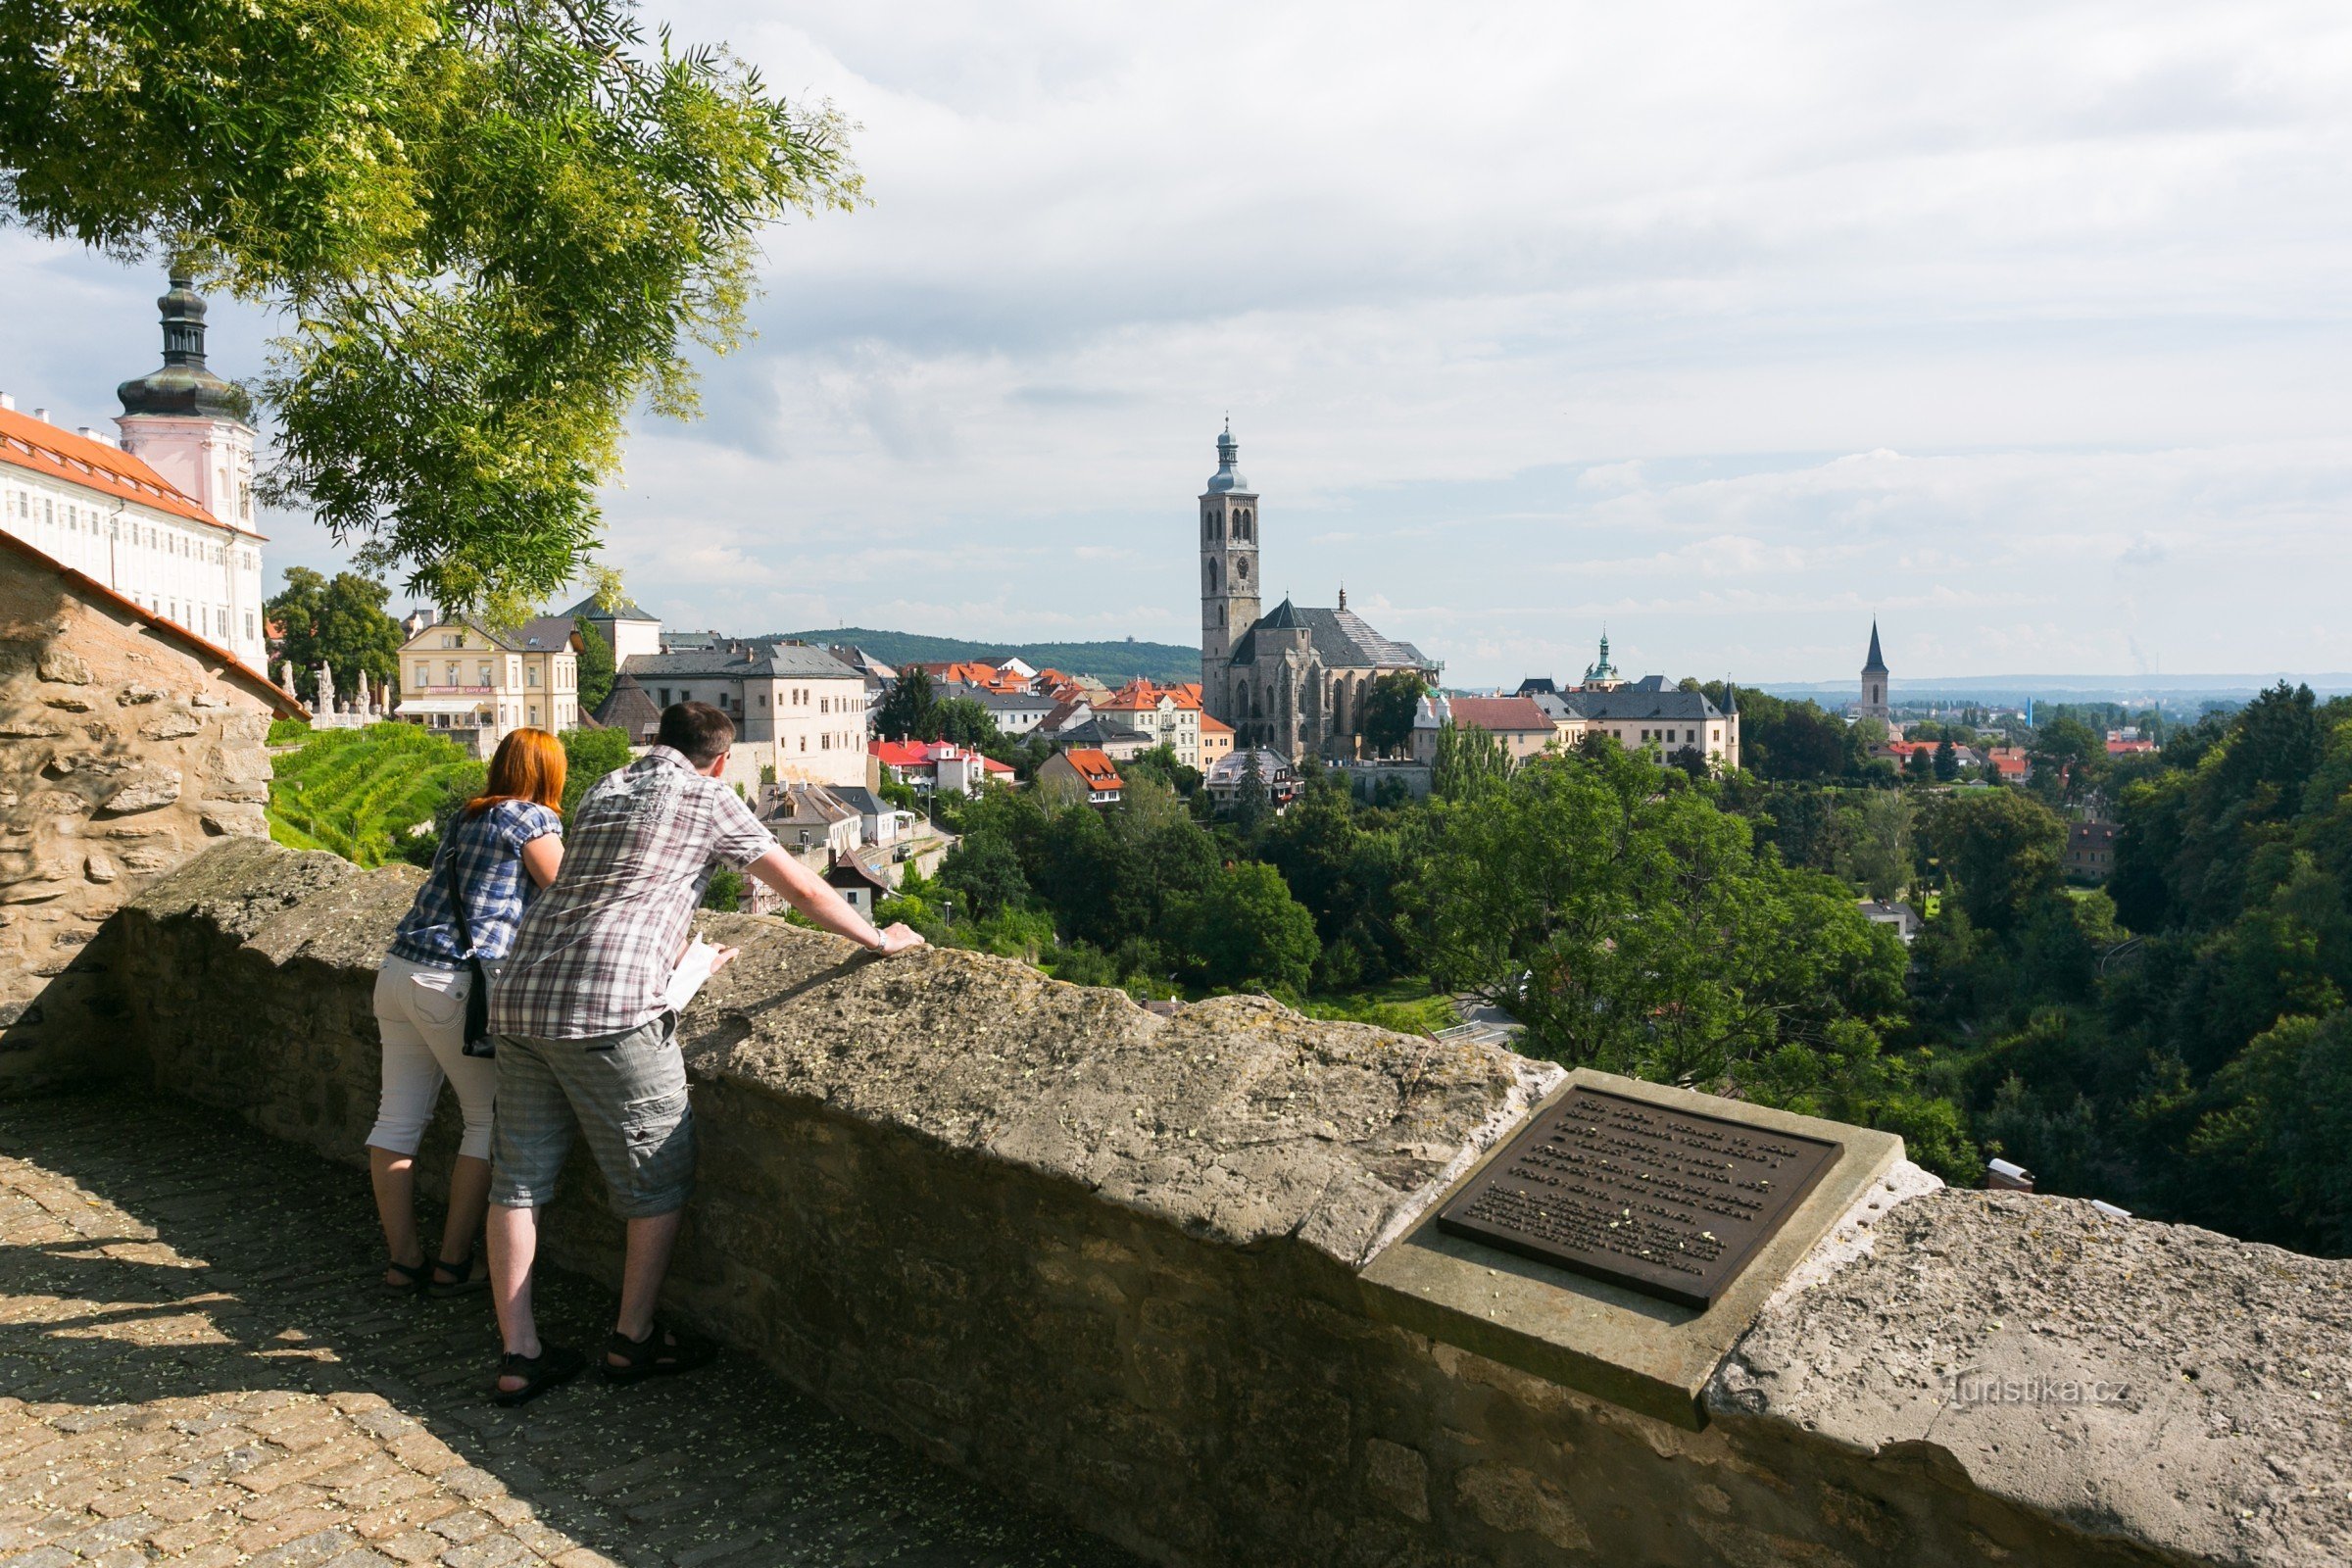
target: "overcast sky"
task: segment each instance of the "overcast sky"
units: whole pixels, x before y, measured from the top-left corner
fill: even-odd
[[[637,421],[624,485],[608,496],[611,559],[664,619],[749,633],[845,622],[986,638],[1198,638],[1195,506],[1227,410],[1262,506],[1265,580],[1307,604],[1349,603],[1471,685],[1580,671],[1604,621],[1629,669],[1787,681],[1849,676],[1878,613],[1895,675],[2352,670],[2352,9],[2336,3],[1698,6],[898,4],[654,7],[685,40],[726,38],[787,95],[832,98],[852,120],[874,205],[773,233],[755,344],[708,368],[701,422]],[[111,416],[113,383],[154,361],[153,278],[12,232],[0,237],[0,386],[72,426]],[[250,376],[269,325],[220,303],[214,363]],[[274,517],[272,564],[333,564],[334,551],[304,518]]]

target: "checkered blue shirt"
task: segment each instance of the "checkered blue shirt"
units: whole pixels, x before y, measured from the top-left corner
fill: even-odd
[[[475,816],[457,816],[440,846],[430,875],[395,933],[390,953],[410,961],[433,967],[459,968],[469,956],[486,959],[504,957],[536,888],[518,860],[522,846],[539,838],[562,833],[561,819],[555,812],[532,802],[509,800],[498,803]],[[458,937],[447,884],[453,861],[462,887],[473,948],[470,956]]]
[[[636,1029],[665,1011],[664,991],[691,935],[691,920],[718,865],[746,868],[777,845],[732,787],[694,770],[683,754],[658,747],[592,786],[572,817],[560,876],[531,904],[490,1001],[489,1027],[493,1032],[546,1040],[583,1039]]]

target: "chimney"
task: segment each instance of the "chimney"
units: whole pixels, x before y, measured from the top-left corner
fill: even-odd
[[[14,411],[16,406],[13,395],[0,391],[0,411]]]
[[[42,422],[48,422],[50,411],[45,407],[37,407],[32,412],[32,417]]]

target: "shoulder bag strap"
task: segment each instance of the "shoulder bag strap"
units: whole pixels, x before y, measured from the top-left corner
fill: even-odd
[[[464,951],[463,956],[468,961],[472,960],[474,946],[465,902],[463,886],[458,874],[457,859],[454,843],[445,840],[442,849],[444,885],[452,906],[453,919],[459,941]]]

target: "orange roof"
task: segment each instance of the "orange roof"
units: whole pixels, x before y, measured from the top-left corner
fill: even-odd
[[[1232,736],[1235,732],[1233,727],[1211,715],[1203,713],[1199,725],[1203,736],[1214,735]]]
[[[1122,788],[1122,782],[1109,757],[1100,749],[1074,748],[1063,754],[1092,790],[1116,790]]]
[[[74,485],[194,520],[259,538],[259,534],[214,516],[142,461],[113,446],[64,430],[15,410],[0,410],[0,461],[47,478]]]
[[[1199,685],[1159,687],[1145,679],[1139,678],[1128,682],[1109,697],[1094,704],[1098,710],[1128,711],[1156,710],[1163,701],[1180,710],[1200,710]]]
[[[55,560],[35,546],[8,532],[0,531],[0,548],[6,548],[59,575],[107,609],[129,617],[221,666],[220,675],[250,684],[279,717],[304,717],[309,712],[299,699],[244,663],[236,655],[181,625],[148,610],[93,578]]]

